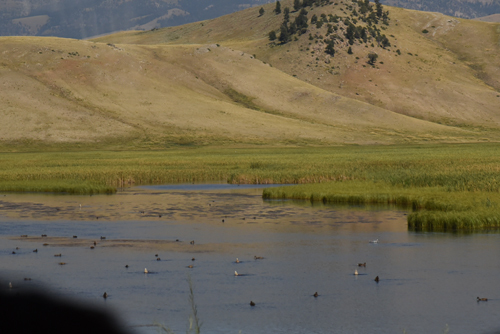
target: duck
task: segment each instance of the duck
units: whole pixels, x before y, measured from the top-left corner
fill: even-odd
[[[150,272],[146,269],[148,268],[145,268],[144,270],[144,274],[145,272],[146,274]]]
[[[97,244],[95,240],[93,243],[95,247],[96,245]]]
[[[318,292],[315,292],[313,295],[315,298],[319,296]]]
[[[105,236],[101,236],[100,238],[101,240],[105,240],[107,238]]]
[[[129,266],[127,265],[125,265],[125,268],[129,268]]]
[[[33,279],[29,278],[24,278],[24,281],[30,281]]]
[[[76,239],[78,237],[76,235],[72,235],[74,236],[72,237]]]
[[[235,263],[240,263],[240,262],[238,258],[237,257]]]
[[[254,256],[255,261],[256,260],[260,259],[264,259],[264,257],[258,256]]]
[[[378,239],[375,239],[373,240],[368,241],[371,243],[378,243]]]
[[[195,241],[193,240],[189,242],[191,243],[189,244],[194,245],[195,243]]]
[[[194,261],[195,261],[195,260],[194,256],[191,260]]]
[[[155,257],[158,257],[158,254],[155,254]]]
[[[55,254],[54,257],[62,257],[62,256],[61,252],[60,254]]]
[[[104,291],[103,297],[105,300],[108,296],[109,295],[105,292]]]
[[[253,301],[250,301],[250,306],[252,306],[252,307],[256,305]]]
[[[377,277],[373,280],[378,283],[379,281],[379,276],[375,276]]]
[[[364,263],[358,263],[358,266],[361,267],[366,267],[366,262]]]
[[[239,276],[239,275],[236,270],[234,273],[235,276]]]
[[[65,265],[67,263],[63,262],[60,262],[57,264],[61,265]]]
[[[189,266],[186,267],[188,268],[193,268],[194,266],[193,265],[189,265]]]
[[[90,249],[94,249],[95,247],[94,246],[90,246]]]
[[[480,301],[488,301],[488,299],[487,298],[483,298],[477,297],[477,301],[479,302]]]
[[[160,261],[161,261],[161,258],[159,257],[155,260]]]
[[[38,249],[36,249],[34,250],[32,251],[36,253],[38,252]]]
[[[354,275],[358,275],[358,271],[356,270],[355,269]]]

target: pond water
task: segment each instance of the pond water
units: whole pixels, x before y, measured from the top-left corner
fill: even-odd
[[[395,208],[315,205],[304,202],[280,201],[262,201],[262,188],[220,185],[185,185],[177,186],[131,188],[110,196],[72,196],[28,194],[2,194],[0,198],[0,285],[6,288],[11,281],[15,289],[39,288],[50,289],[51,293],[84,302],[93,307],[106,309],[116,313],[132,333],[157,333],[158,329],[152,325],[159,322],[177,333],[186,332],[190,311],[188,277],[191,282],[203,333],[441,333],[448,328],[450,333],[500,333],[500,291],[498,287],[500,276],[500,233],[457,234],[407,232],[406,211]],[[489,298],[488,302],[476,302],[477,296]],[[102,299],[104,291],[110,296]],[[366,267],[357,266],[366,262]]]

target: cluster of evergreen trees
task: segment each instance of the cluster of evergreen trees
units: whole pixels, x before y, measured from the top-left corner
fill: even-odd
[[[336,40],[344,41],[344,37],[351,46],[357,41],[365,44],[369,41],[376,41],[378,46],[385,48],[391,45],[389,40],[381,31],[377,26],[381,20],[387,26],[389,19],[389,12],[384,10],[379,0],[375,0],[375,5],[370,5],[369,0],[352,0],[352,4],[347,4],[345,8],[351,11],[350,15],[345,17],[342,22],[345,26],[342,37],[335,33],[339,30],[338,24],[341,19],[339,16],[330,14],[328,16],[323,13],[319,17],[315,14],[308,21],[306,7],[317,6],[323,6],[331,3],[330,0],[294,0],[294,11],[299,13],[292,22],[290,19],[290,9],[287,7],[283,9],[284,18],[279,31],[279,36],[274,30],[269,33],[269,38],[271,41],[278,40],[283,44],[289,42],[295,34],[301,35],[307,32],[309,24],[315,25],[318,30],[325,24],[327,25],[327,30],[326,34],[329,38],[318,37],[326,44],[325,52],[333,56],[335,53],[334,45]],[[281,3],[277,0],[274,12],[277,15],[282,13]],[[356,25],[359,20],[367,24],[364,26]],[[349,54],[352,54],[352,50],[349,46]],[[314,39],[310,33],[309,40]]]

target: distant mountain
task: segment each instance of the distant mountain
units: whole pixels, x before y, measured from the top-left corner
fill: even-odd
[[[6,36],[13,35],[49,36],[76,38],[85,38],[117,31],[134,29],[143,30],[149,30],[155,28],[179,25],[192,22],[214,18],[253,6],[264,4],[273,1],[261,0],[131,0],[126,1],[118,0],[26,0],[22,1],[10,0],[0,1],[0,35]]]
[[[122,0],[3,0],[0,3],[0,36],[22,35],[67,37],[80,39],[123,30],[149,30],[157,28],[180,25],[197,21],[210,19],[235,12],[253,6],[258,6],[276,1],[274,0]],[[393,6],[424,11],[439,12],[448,15],[464,18],[475,18],[500,13],[500,0],[381,0],[382,3]],[[340,3],[342,0],[335,0],[334,2]],[[352,0],[344,0],[346,3]]]
[[[381,3],[393,6],[423,11],[434,12],[439,12],[450,16],[471,19],[500,13],[500,0],[381,0]]]

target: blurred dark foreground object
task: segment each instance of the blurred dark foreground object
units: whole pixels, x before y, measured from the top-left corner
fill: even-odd
[[[41,333],[60,334],[58,333],[71,334],[89,333],[96,334],[100,333],[113,334],[127,334],[128,332],[118,323],[114,317],[107,313],[90,307],[63,300],[58,298],[52,298],[45,294],[39,292],[15,291],[15,289],[4,291],[0,291],[0,333],[5,334],[32,334]]]

